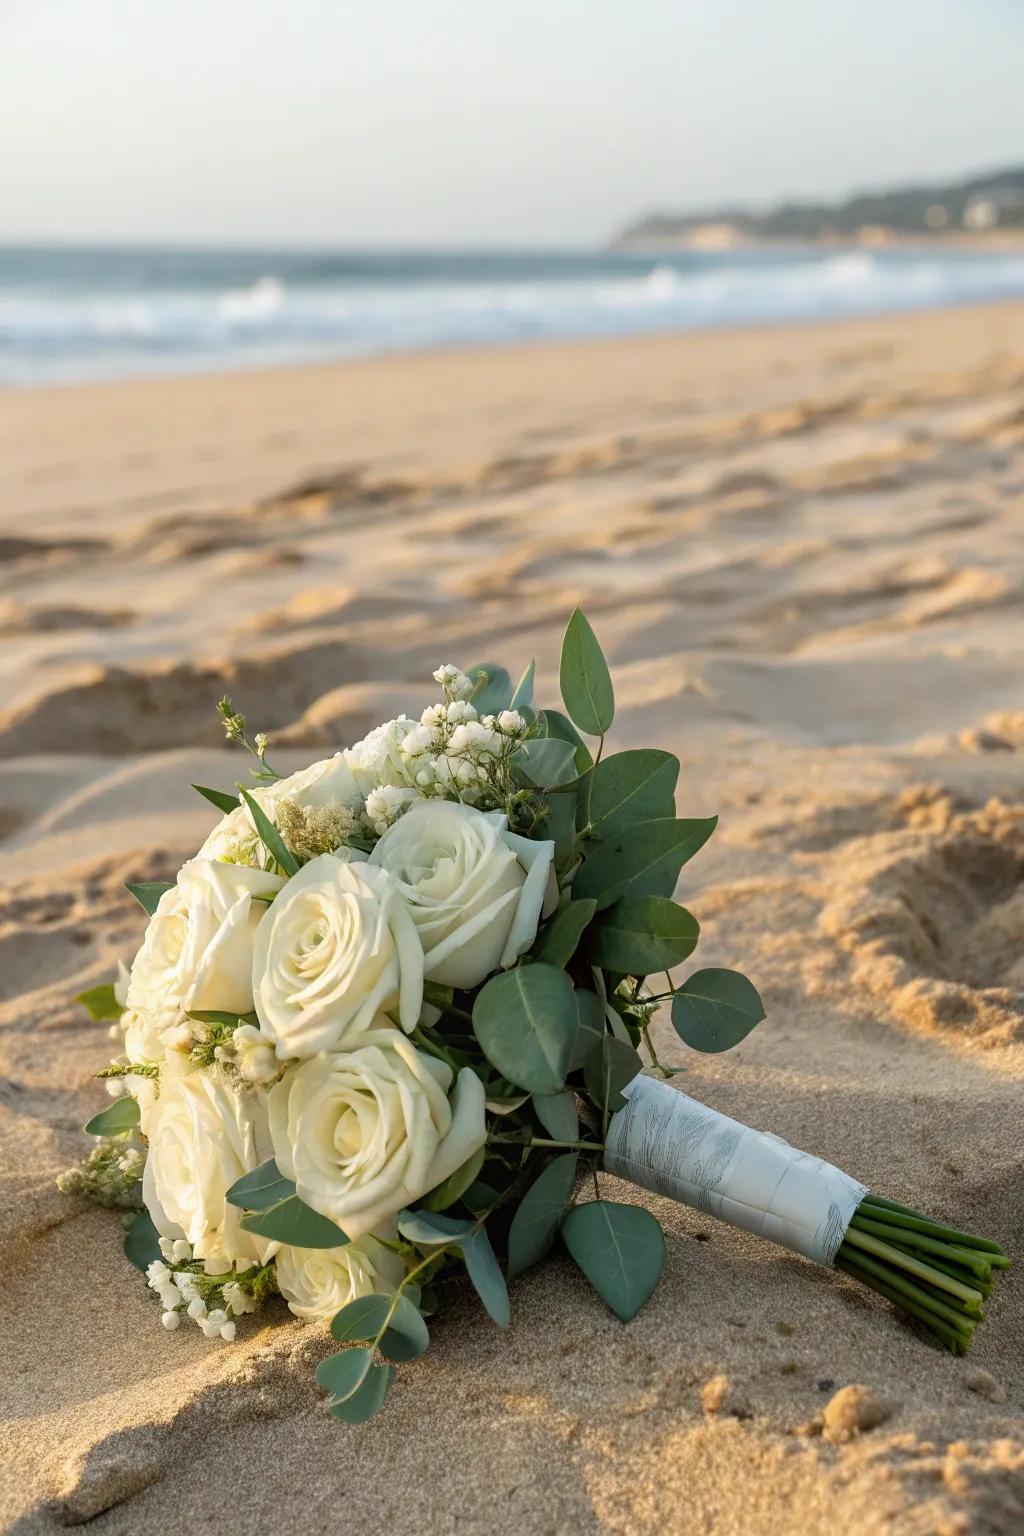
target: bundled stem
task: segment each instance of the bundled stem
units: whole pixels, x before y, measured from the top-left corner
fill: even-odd
[[[835,1260],[835,1267],[877,1292],[918,1320],[954,1354],[963,1354],[970,1345],[974,1329],[984,1317],[982,1304],[992,1292],[993,1273],[1009,1267],[1010,1260],[997,1243],[931,1220],[919,1212],[869,1193],[859,1205]]]

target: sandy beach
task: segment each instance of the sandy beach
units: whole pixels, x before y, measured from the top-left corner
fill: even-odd
[[[624,1327],[561,1256],[513,1285],[513,1328],[501,1334],[468,1295],[435,1328],[430,1356],[405,1371],[380,1418],[355,1431],[330,1420],[309,1369],[329,1345],[276,1304],[231,1347],[161,1328],[154,1298],[121,1256],[117,1217],[58,1194],[54,1178],[87,1150],[81,1124],[107,1101],[90,1075],[108,1059],[109,1040],[72,1000],[138,947],[144,922],[123,881],[169,878],[213,822],[189,781],[227,785],[246,768],[225,746],[214,704],[227,691],[290,769],[358,738],[378,720],[429,701],[438,663],[537,659],[541,694],[554,695],[560,634],[573,605],[582,603],[607,649],[620,701],[613,745],[668,747],[681,757],[680,815],[720,814],[719,834],[685,871],[680,893],[702,922],[701,963],[741,967],[763,991],[769,1018],[735,1053],[689,1060],[688,1093],[834,1161],[875,1189],[1024,1250],[1024,692],[1024,305],[996,305],[906,318],[408,356],[270,372],[8,392],[0,396],[0,1329],[0,1513],[6,1530],[36,1535],[88,1520],[97,1536],[331,1530],[644,1536],[690,1530],[721,1536],[970,1536],[1024,1529],[1024,1280],[1011,1271],[968,1358],[951,1359],[882,1302],[845,1279],[669,1203],[646,1197],[668,1231],[667,1269],[648,1307]],[[838,1389],[860,1383],[885,1405],[883,1423],[846,1443],[820,1435],[820,1413]],[[663,1057],[687,1056],[665,1018],[655,1032]]]

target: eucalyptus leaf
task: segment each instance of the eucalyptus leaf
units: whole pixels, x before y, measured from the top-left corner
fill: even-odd
[[[474,1182],[482,1169],[487,1149],[481,1146],[472,1156],[425,1197],[423,1204],[425,1209],[434,1212],[443,1211],[456,1203]]]
[[[674,817],[675,791],[679,770],[679,761],[674,755],[660,750],[642,749],[621,752],[601,760],[593,770],[588,809],[591,832],[603,838],[624,832],[638,822]]]
[[[473,1009],[473,1028],[486,1059],[509,1081],[533,1093],[555,1093],[564,1086],[578,1026],[572,984],[563,971],[547,964],[528,964],[500,974],[488,981],[476,998]]]
[[[512,695],[512,686],[510,676],[506,669],[498,664],[486,662],[467,669],[467,675],[477,686],[470,700],[480,715],[498,713],[510,706]]]
[[[766,1016],[762,1001],[754,985],[740,973],[728,969],[709,968],[693,973],[677,991],[672,1002],[672,1022],[682,1040],[696,1050],[708,1053],[722,1052],[738,1044]]]
[[[110,1137],[119,1135],[135,1129],[139,1125],[140,1119],[139,1105],[134,1098],[126,1094],[116,1099],[106,1108],[90,1119],[83,1128],[85,1133],[95,1137],[105,1136]]]
[[[569,742],[574,746],[577,772],[582,775],[593,766],[593,758],[591,752],[575,727],[566,715],[555,709],[546,709],[541,711],[538,717],[538,727],[544,736]]]
[[[522,707],[530,708],[533,702],[536,666],[535,658],[531,658],[512,695],[509,707],[518,709]]]
[[[328,1408],[332,1417],[353,1425],[364,1423],[380,1411],[396,1373],[392,1366],[373,1363],[360,1386],[346,1398],[333,1401]]]
[[[123,1247],[125,1255],[136,1268],[145,1273],[151,1263],[162,1258],[159,1242],[160,1236],[148,1211],[142,1209],[125,1232]]]
[[[576,988],[574,995],[577,1019],[575,1036],[570,1059],[570,1071],[574,1072],[584,1067],[595,1051],[599,1049],[605,1034],[605,1007],[600,998],[587,988]]]
[[[596,912],[596,901],[592,899],[571,901],[554,914],[541,928],[531,953],[534,960],[564,969],[575,953],[585,929]]]
[[[271,1158],[241,1177],[228,1188],[225,1197],[228,1203],[245,1210],[260,1211],[281,1203],[295,1194],[295,1183],[280,1174],[275,1161]]]
[[[557,738],[529,738],[518,748],[513,759],[516,766],[530,782],[541,788],[550,789],[569,784],[576,778],[575,756],[572,744]]]
[[[578,1139],[579,1123],[574,1094],[567,1090],[561,1093],[550,1095],[533,1095],[531,1102],[538,1119],[550,1138],[558,1141],[569,1142]]]
[[[97,1021],[118,1020],[124,1010],[116,998],[113,984],[108,983],[95,986],[84,991],[76,996],[75,1001],[83,1005],[93,1020]]]
[[[699,936],[699,923],[686,909],[665,898],[654,896],[626,896],[616,902],[589,926],[583,945],[591,962],[619,975],[642,976],[668,969],[686,959],[696,946]]]
[[[300,866],[298,861],[286,845],[278,829],[251,794],[243,788],[239,790],[241,798],[248,807],[258,835],[281,869],[290,877],[298,873]]]
[[[717,817],[700,819],[662,818],[636,824],[611,838],[588,847],[583,863],[573,880],[572,892],[574,899],[595,898],[599,909],[605,908],[624,895],[670,897],[674,891],[681,867],[707,842],[717,824]]]
[[[588,1094],[595,1104],[609,1114],[621,1108],[625,1102],[621,1090],[643,1071],[643,1062],[633,1045],[607,1033],[603,1038],[600,1051],[595,1053],[586,1064],[585,1081]]]
[[[600,646],[588,621],[578,607],[571,616],[563,638],[560,663],[560,690],[568,715],[580,730],[592,736],[603,736],[611,726],[614,716],[614,696],[608,668]]]
[[[508,1243],[508,1275],[513,1278],[540,1260],[550,1248],[571,1198],[575,1182],[578,1159],[576,1152],[555,1157],[531,1185],[517,1207],[509,1230]]]
[[[564,1220],[560,1230],[571,1256],[608,1306],[626,1323],[633,1318],[654,1290],[664,1265],[665,1248],[662,1230],[656,1219],[642,1207],[601,1200],[573,1207]]]
[[[492,1320],[501,1328],[508,1327],[510,1322],[510,1307],[506,1284],[484,1227],[475,1227],[472,1233],[461,1245],[463,1259],[470,1279],[481,1301]]]
[[[405,1293],[396,1300],[391,1296],[374,1294],[356,1298],[335,1315],[331,1324],[332,1335],[339,1342],[374,1341],[387,1323],[378,1347],[386,1359],[400,1363],[414,1359],[423,1354],[429,1344],[429,1334],[421,1313]]]
[[[240,802],[237,792],[233,795],[229,793],[197,784],[193,784],[190,786],[215,807],[225,813],[229,813],[239,808]]]
[[[165,882],[139,882],[135,883],[126,883],[125,887],[135,898],[150,917],[156,912],[158,904],[162,896],[168,891],[174,889],[174,884]]]
[[[298,1247],[324,1249],[345,1246],[349,1240],[346,1234],[333,1222],[308,1206],[296,1195],[292,1195],[262,1210],[250,1211],[241,1218],[240,1225],[243,1230],[259,1236]]]
[[[554,857],[556,866],[563,866],[569,858],[576,840],[577,795],[573,790],[563,790],[548,796],[545,807],[545,814],[542,828],[544,837],[552,839],[555,845]]]
[[[315,1380],[320,1387],[342,1400],[354,1393],[362,1386],[374,1362],[372,1351],[368,1348],[354,1347],[335,1353],[320,1361],[315,1370]]]
[[[457,1244],[473,1225],[472,1221],[419,1210],[405,1210],[398,1215],[397,1224],[400,1235],[419,1247],[426,1247]]]

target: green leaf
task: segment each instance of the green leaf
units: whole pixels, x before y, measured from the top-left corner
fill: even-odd
[[[593,992],[584,988],[577,988],[574,994],[577,1016],[577,1025],[570,1062],[570,1071],[574,1072],[584,1067],[595,1051],[599,1049],[605,1034],[605,1010],[600,998]]]
[[[558,911],[540,930],[532,951],[532,958],[536,961],[546,963],[564,969],[574,955],[584,931],[596,912],[596,901],[592,899],[571,901]]]
[[[263,1209],[249,1212],[240,1219],[241,1228],[256,1235],[298,1247],[322,1249],[344,1246],[350,1239],[337,1225],[308,1206],[295,1194]]]
[[[610,727],[614,717],[614,696],[609,672],[600,646],[589,623],[578,607],[571,616],[563,638],[560,665],[560,690],[569,716],[579,729],[593,736],[602,736]]]
[[[505,1281],[485,1230],[481,1227],[474,1230],[471,1236],[462,1243],[462,1256],[470,1279],[481,1301],[492,1320],[501,1328],[508,1327],[510,1322],[510,1305]]]
[[[429,1345],[429,1333],[420,1312],[407,1296],[401,1296],[392,1308],[392,1296],[375,1294],[357,1298],[334,1316],[331,1325],[332,1336],[340,1343],[375,1340],[387,1321],[388,1326],[381,1339],[379,1347],[385,1358],[401,1363],[419,1357]]]
[[[574,746],[577,772],[582,775],[593,765],[592,754],[573,724],[567,717],[559,711],[551,709],[541,710],[538,719],[539,732],[544,736],[569,742]]]
[[[247,790],[240,788],[240,795],[249,809],[258,835],[279,866],[290,877],[298,873],[300,866],[298,861],[285,844],[278,829]]]
[[[225,1197],[228,1203],[245,1210],[260,1211],[281,1203],[295,1194],[295,1183],[280,1174],[275,1161],[272,1157],[240,1178],[228,1188]]]
[[[693,973],[676,992],[672,1005],[672,1022],[681,1039],[694,1049],[708,1053],[722,1052],[738,1044],[766,1016],[762,1001],[752,983],[740,973],[728,969],[709,968]]]
[[[77,995],[75,1001],[83,1005],[93,1020],[100,1021],[119,1019],[123,1011],[122,1005],[116,999],[113,984],[101,984],[88,989]]]
[[[579,1123],[574,1094],[567,1090],[561,1093],[550,1095],[533,1095],[531,1102],[538,1119],[550,1138],[559,1141],[573,1141],[578,1138]]]
[[[579,1154],[571,1153],[558,1156],[549,1163],[530,1187],[517,1207],[509,1230],[508,1245],[508,1274],[511,1279],[540,1260],[549,1250],[570,1200],[575,1182]]]
[[[332,1417],[353,1425],[364,1423],[375,1415],[382,1407],[396,1373],[392,1366],[373,1363],[360,1387],[345,1398],[333,1401],[328,1408]]]
[[[229,793],[210,788],[197,784],[192,784],[191,787],[218,809],[225,813],[229,813],[239,808],[240,802],[237,792],[234,796]]]
[[[468,668],[467,674],[478,686],[471,699],[473,705],[481,716],[492,713],[497,713],[509,707],[512,696],[512,686],[510,676],[506,669],[494,663],[487,662]]]
[[[596,1052],[585,1065],[585,1081],[588,1095],[598,1107],[610,1114],[621,1108],[625,1102],[621,1090],[636,1078],[643,1069],[643,1062],[633,1046],[609,1033],[602,1038],[600,1051]]]
[[[675,809],[675,791],[679,770],[679,761],[673,754],[657,750],[644,749],[620,752],[604,759],[594,767],[589,802],[589,819],[592,832],[604,838],[623,832],[638,822],[673,817]]]
[[[659,1222],[647,1211],[634,1205],[598,1200],[572,1208],[562,1223],[562,1236],[572,1257],[605,1302],[625,1322],[630,1321],[650,1296],[661,1274],[665,1256],[664,1238]]]
[[[486,1059],[509,1081],[532,1093],[555,1093],[564,1086],[577,1029],[576,1010],[571,983],[563,971],[547,964],[528,964],[498,975],[488,981],[476,998],[473,1009],[473,1028]]]
[[[159,1245],[159,1234],[148,1211],[144,1208],[135,1218],[125,1233],[123,1246],[125,1255],[135,1267],[145,1273],[152,1261],[161,1259],[162,1255]]]
[[[688,957],[696,946],[699,936],[699,923],[686,909],[665,898],[654,896],[625,896],[596,919],[587,930],[584,947],[592,963],[620,975],[642,976],[670,968]]]
[[[372,1351],[367,1348],[350,1348],[336,1353],[319,1362],[315,1371],[315,1380],[320,1387],[342,1400],[356,1392],[364,1383],[374,1362]]]
[[[553,794],[547,798],[542,826],[542,836],[553,840],[555,845],[554,856],[556,866],[563,865],[569,857],[576,839],[576,817],[577,797],[574,791],[568,790]]]
[[[159,882],[140,882],[136,883],[126,883],[125,887],[136,899],[150,917],[155,913],[160,899],[165,892],[174,889],[173,883]]]
[[[434,1212],[443,1211],[457,1202],[475,1181],[484,1163],[487,1148],[481,1147],[473,1155],[438,1186],[428,1194],[423,1203],[425,1209]]]
[[[113,1102],[106,1108],[90,1119],[83,1128],[85,1133],[94,1136],[116,1136],[135,1129],[140,1123],[140,1112],[138,1102],[129,1095],[124,1095]]]
[[[531,658],[511,697],[509,708],[531,707],[533,701],[536,665],[535,658]]]
[[[550,789],[571,783],[576,777],[575,756],[572,744],[558,739],[541,737],[528,739],[517,749],[512,761],[531,783],[541,788]]]
[[[575,898],[595,898],[600,910],[624,895],[670,897],[675,889],[680,869],[707,841],[717,825],[717,817],[701,819],[664,818],[636,824],[612,838],[589,847],[583,863],[573,880],[572,893]]]
[[[398,1215],[397,1224],[400,1235],[420,1248],[443,1245],[456,1245],[473,1224],[470,1220],[450,1217],[437,1213],[430,1213],[420,1210],[405,1210]]]

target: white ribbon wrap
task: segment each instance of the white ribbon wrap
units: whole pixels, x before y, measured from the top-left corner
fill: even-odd
[[[823,1159],[796,1150],[779,1137],[752,1129],[697,1102],[657,1078],[640,1075],[623,1090],[628,1103],[610,1118],[603,1164],[607,1171],[657,1194],[667,1196],[827,1265],[831,1265],[852,1217],[868,1189]]]

